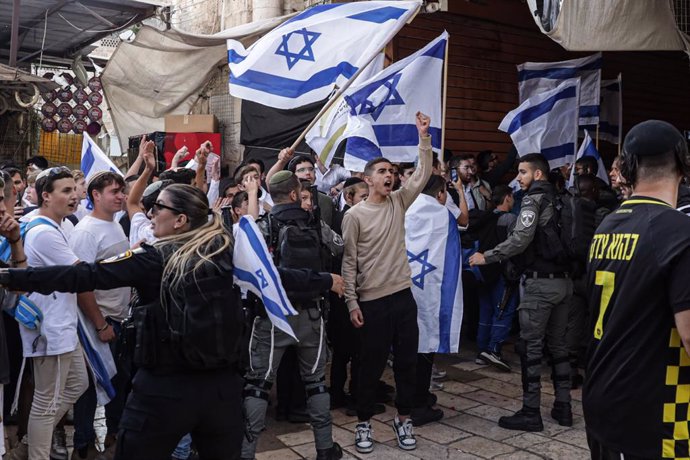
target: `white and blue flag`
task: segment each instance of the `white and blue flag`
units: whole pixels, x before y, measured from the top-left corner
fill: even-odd
[[[365,165],[369,160],[383,156],[394,162],[414,162],[418,156],[419,135],[414,121],[417,110],[431,117],[431,125],[429,129],[434,150],[439,151],[441,146],[442,104],[442,86],[445,52],[448,41],[448,33],[444,31],[440,36],[412,55],[391,65],[367,81],[349,88],[344,95],[350,109],[347,128],[344,134],[347,140],[344,162],[345,168],[356,171],[363,171]]]
[[[578,101],[580,80],[577,78],[564,81],[556,88],[539,94],[523,102],[519,107],[508,113],[499,126],[499,130],[507,132],[510,136],[520,156],[532,153],[541,153],[547,160],[552,169],[567,164],[572,164],[575,156],[578,137]]]
[[[617,145],[622,142],[622,79],[620,73],[617,79],[605,80],[601,82],[601,107],[598,136],[601,139]]]
[[[554,89],[568,79],[580,78],[579,125],[590,125],[598,123],[600,111],[600,93],[602,58],[601,52],[588,57],[559,62],[543,63],[528,62],[518,65],[518,80],[520,104],[525,101],[546,91]]]
[[[83,137],[81,156],[81,170],[85,176],[85,183],[88,184],[90,180],[96,173],[104,171],[110,171],[115,172],[123,176],[123,174],[111,160],[90,137],[85,131]],[[93,210],[93,205],[87,196],[84,205],[89,210]]]
[[[412,276],[412,292],[418,307],[419,353],[454,353],[458,351],[463,313],[463,297],[461,273],[462,256],[456,220],[448,209],[430,196],[421,193],[405,213],[405,226],[407,254]]]
[[[590,136],[588,131],[584,129],[585,136],[579,149],[576,156],[576,161],[583,157],[588,156],[595,158],[597,160],[598,168],[596,176],[608,184],[610,184],[605,166],[592,138]],[[571,173],[568,186],[572,188],[575,184],[575,168],[574,165],[571,169]]]
[[[312,7],[295,16],[267,34],[247,49],[239,41],[228,40],[229,87],[230,95],[280,109],[291,109],[326,99],[336,86],[342,87],[360,68],[384,48],[393,37],[416,13],[422,2],[415,1],[374,1],[324,4]]]
[[[90,371],[95,384],[98,405],[104,405],[111,401],[116,395],[116,391],[111,381],[117,372],[115,361],[108,343],[102,342],[98,337],[94,324],[78,309],[78,320],[77,333]]]
[[[243,216],[233,230],[235,241],[233,253],[233,275],[235,284],[252,292],[262,300],[267,314],[274,326],[297,340],[294,332],[285,317],[299,314],[292,306],[282,285],[278,271],[275,266],[260,230],[250,216]]]

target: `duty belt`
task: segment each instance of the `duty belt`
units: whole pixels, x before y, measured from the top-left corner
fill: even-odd
[[[528,272],[525,274],[527,278],[538,279],[557,279],[570,278],[569,273],[565,272],[550,273],[540,272]]]

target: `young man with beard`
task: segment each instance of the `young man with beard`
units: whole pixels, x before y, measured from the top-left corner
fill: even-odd
[[[47,295],[32,293],[28,296],[42,312],[43,318],[39,331],[21,327],[24,357],[29,358],[32,366],[35,386],[28,426],[29,460],[44,460],[49,457],[53,427],[84,392],[88,386],[88,378],[83,353],[77,335],[77,294],[55,292]],[[39,208],[37,214],[31,217],[31,221],[42,219],[41,224],[37,224],[25,234],[25,251],[28,264],[33,267],[43,267],[57,265],[71,265],[80,261],[69,246],[67,238],[61,227],[64,218],[74,213],[78,205],[78,199],[75,182],[69,169],[64,167],[55,167],[41,172],[36,181],[37,200]]]
[[[410,413],[415,404],[417,345],[418,340],[417,307],[411,292],[411,274],[405,247],[405,212],[421,192],[431,174],[432,164],[431,139],[429,133],[430,118],[418,111],[416,121],[420,142],[420,156],[419,165],[415,172],[400,190],[393,192],[394,172],[392,163],[383,157],[372,160],[365,166],[365,180],[369,187],[369,197],[346,212],[342,225],[345,247],[342,272],[345,283],[346,299],[351,321],[356,328],[361,328],[360,340],[361,356],[357,401],[356,449],[361,453],[372,452],[374,447],[370,419],[374,414],[377,383],[384,370],[391,346],[395,355],[394,372],[397,386],[396,405],[398,412],[393,422],[399,445],[402,449],[411,450],[417,448]]]
[[[116,256],[129,250],[129,241],[119,223],[115,220],[115,216],[121,209],[126,198],[124,194],[125,182],[119,174],[108,171],[97,173],[91,178],[87,186],[87,193],[94,207],[92,212],[81,219],[70,236],[69,243],[75,255],[82,261],[90,263]],[[110,342],[113,357],[117,358],[119,352],[114,341],[127,314],[131,288],[119,288],[105,291],[101,290],[81,293],[77,294],[78,305],[90,323],[87,327],[94,327],[98,333],[98,339],[103,342]],[[76,453],[72,458],[83,459],[92,459],[96,456],[94,420],[97,403],[95,385],[91,382],[87,391],[79,398],[74,407],[74,446]],[[118,372],[113,382],[117,395],[105,406],[107,433],[105,441],[105,453],[100,458],[104,460],[113,458],[115,447],[115,439],[125,400],[125,372],[118,367]]]

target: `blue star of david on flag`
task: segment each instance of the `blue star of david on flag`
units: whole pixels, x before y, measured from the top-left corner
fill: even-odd
[[[269,285],[263,272],[261,269],[260,269],[255,272],[255,273],[261,282],[261,287],[262,289],[268,287]]]
[[[359,115],[370,114],[372,118],[376,121],[379,117],[386,106],[393,105],[404,105],[405,103],[400,94],[396,89],[402,75],[401,73],[396,74],[386,81],[383,84],[378,90],[371,93],[361,105]],[[377,95],[379,95],[381,90],[387,90],[385,97],[381,101],[377,103]]]
[[[429,249],[426,249],[417,255],[416,255],[408,250],[407,252],[408,256],[408,263],[419,262],[421,265],[421,269],[420,273],[412,277],[412,282],[420,289],[424,290],[424,280],[426,275],[438,268],[428,262],[429,253]]]
[[[288,69],[291,70],[298,61],[302,60],[315,62],[312,46],[321,34],[322,33],[308,31],[305,27],[301,29],[293,31],[282,36],[282,42],[274,54],[285,56],[287,61]],[[290,38],[294,35],[301,35],[303,39],[304,44],[300,51],[295,53],[290,51]]]

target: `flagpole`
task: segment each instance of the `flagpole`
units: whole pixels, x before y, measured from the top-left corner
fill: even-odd
[[[622,133],[623,125],[622,126],[623,121],[622,98],[622,90],[623,92],[622,83],[622,73],[619,72],[618,76],[619,94],[619,108],[618,106],[619,112],[619,118],[618,123],[619,127],[618,140],[618,155],[621,156]]]
[[[441,144],[441,148],[439,158],[443,163],[443,159],[445,144],[446,121],[447,99],[447,93],[448,71],[448,66],[449,44],[450,35],[449,34],[446,40],[444,59],[443,86],[442,116]]]
[[[596,126],[596,146],[597,152],[599,149],[599,121]]]
[[[323,107],[295,141],[290,148],[295,149],[304,139],[309,130],[313,127],[328,110],[351,85],[370,63],[377,57],[381,50],[377,50],[357,71],[337,92]],[[387,44],[394,39],[400,29],[391,31],[384,41]],[[415,18],[418,11],[419,11],[419,6],[415,13],[408,22],[410,22]]]

